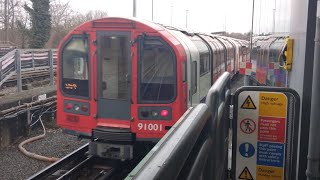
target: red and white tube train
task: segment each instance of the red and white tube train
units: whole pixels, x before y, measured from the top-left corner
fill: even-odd
[[[157,141],[168,131],[190,106],[193,106],[203,101],[210,87],[221,74],[226,71],[235,74],[238,70],[240,61],[246,61],[248,50],[246,41],[207,34],[193,33],[155,23],[133,19],[110,17],[87,22],[74,29],[62,41],[58,49],[57,98],[57,123],[67,133],[92,138],[91,150],[95,155],[110,157],[105,152],[113,150],[117,151],[112,158],[132,158],[132,143],[138,141]]]

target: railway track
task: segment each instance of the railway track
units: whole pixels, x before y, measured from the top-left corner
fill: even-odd
[[[51,165],[29,178],[29,180],[56,179],[62,180],[63,179],[68,179],[91,180],[114,179],[123,179],[128,172],[126,172],[127,167],[130,163],[126,161],[122,162],[122,161],[115,160],[103,159],[87,155],[88,149],[88,144],[85,145],[76,150],[58,161]]]

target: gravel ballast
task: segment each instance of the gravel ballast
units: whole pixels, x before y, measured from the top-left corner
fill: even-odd
[[[28,157],[21,153],[18,148],[19,143],[31,137],[36,136],[42,134],[42,128],[33,132],[30,137],[26,138],[22,138],[13,145],[0,150],[0,180],[11,180],[26,179],[51,164],[50,163],[37,160]],[[78,148],[88,142],[85,140],[80,141],[74,136],[63,134],[61,129],[47,129],[46,137],[45,138],[31,143],[24,146],[28,151],[45,156],[50,157],[54,157],[61,158],[65,156]]]

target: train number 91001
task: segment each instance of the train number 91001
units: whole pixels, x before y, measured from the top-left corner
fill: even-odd
[[[139,130],[150,131],[162,131],[163,129],[163,128],[162,124],[158,124],[146,123],[138,123],[138,128]]]

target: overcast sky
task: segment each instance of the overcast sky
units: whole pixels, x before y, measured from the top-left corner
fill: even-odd
[[[226,30],[228,32],[241,32],[241,33],[250,31],[251,27],[252,0],[154,0],[154,16],[153,20],[157,22],[170,25],[172,23],[173,26],[185,28],[186,24],[186,10],[188,10],[188,29],[201,32],[214,32]],[[133,13],[132,6],[133,0],[77,0],[61,0],[61,2],[65,2],[69,1],[72,8],[77,11],[84,12],[91,10],[103,10],[108,12],[109,16],[114,16],[131,17]],[[137,4],[137,17],[149,20],[152,20],[152,13],[151,9],[152,5],[151,0],[136,0]],[[272,7],[268,7],[270,10],[272,12]],[[272,19],[272,13],[270,15]]]

